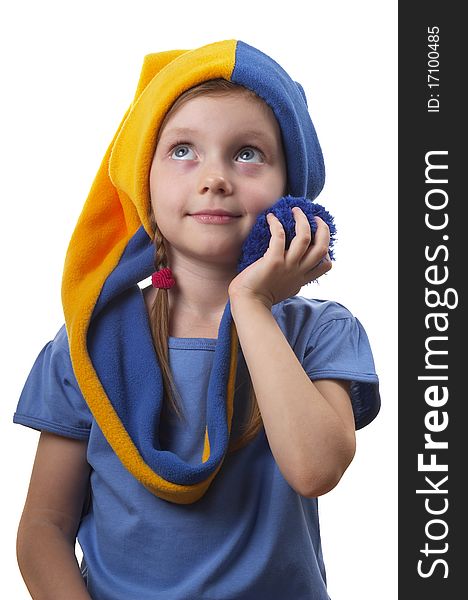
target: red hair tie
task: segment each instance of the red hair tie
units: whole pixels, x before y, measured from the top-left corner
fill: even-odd
[[[152,283],[153,287],[159,288],[163,288],[167,289],[173,287],[175,283],[171,269],[167,267],[153,273],[152,276]]]

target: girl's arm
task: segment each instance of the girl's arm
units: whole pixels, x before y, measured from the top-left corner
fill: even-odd
[[[26,501],[19,526],[17,540],[17,556],[20,570],[33,600],[90,600],[75,554],[76,534],[87,495],[90,469],[86,458],[87,442],[66,438],[50,433],[43,432],[40,437]]]
[[[324,380],[311,382],[269,309],[263,302],[252,297],[240,295],[231,297],[231,311],[236,327],[243,354],[250,373],[271,450],[281,472],[290,485],[300,494],[307,497],[315,497],[330,491],[338,482],[354,456],[355,450],[355,423],[346,381]]]

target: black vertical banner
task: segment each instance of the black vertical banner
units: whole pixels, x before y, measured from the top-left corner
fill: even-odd
[[[465,487],[468,457],[468,328],[466,322],[466,275],[468,271],[468,230],[467,199],[468,155],[467,101],[464,94],[467,65],[467,26],[458,3],[428,1],[417,4],[399,2],[399,257],[399,512],[399,599],[445,600],[467,597],[468,566],[467,497]]]

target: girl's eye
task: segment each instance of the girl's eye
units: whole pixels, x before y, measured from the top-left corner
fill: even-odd
[[[193,151],[187,144],[181,144],[174,147],[171,152],[171,158],[178,160],[192,160],[196,157]]]
[[[261,152],[255,148],[251,147],[244,148],[238,153],[237,158],[240,162],[263,162],[263,156]]]

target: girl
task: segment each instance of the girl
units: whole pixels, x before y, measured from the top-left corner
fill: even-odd
[[[360,323],[340,304],[296,296],[302,286],[329,271],[330,230],[319,217],[313,243],[308,219],[300,209],[293,208],[296,235],[286,250],[284,226],[271,212],[267,217],[271,235],[267,253],[238,273],[239,256],[259,214],[273,206],[284,193],[313,200],[324,184],[323,158],[302,90],[273,59],[240,41],[228,40],[194,50],[158,53],[146,57],[135,98],[105,156],[71,240],[65,262],[62,290],[65,324],[40,353],[24,387],[13,421],[42,431],[18,536],[18,562],[32,598],[115,600],[328,599],[319,533],[317,497],[335,487],[355,454],[355,429],[370,423],[379,410],[378,382],[367,337]],[[84,553],[79,567],[73,548],[77,538]],[[152,274],[152,285],[144,289],[138,284]]]

